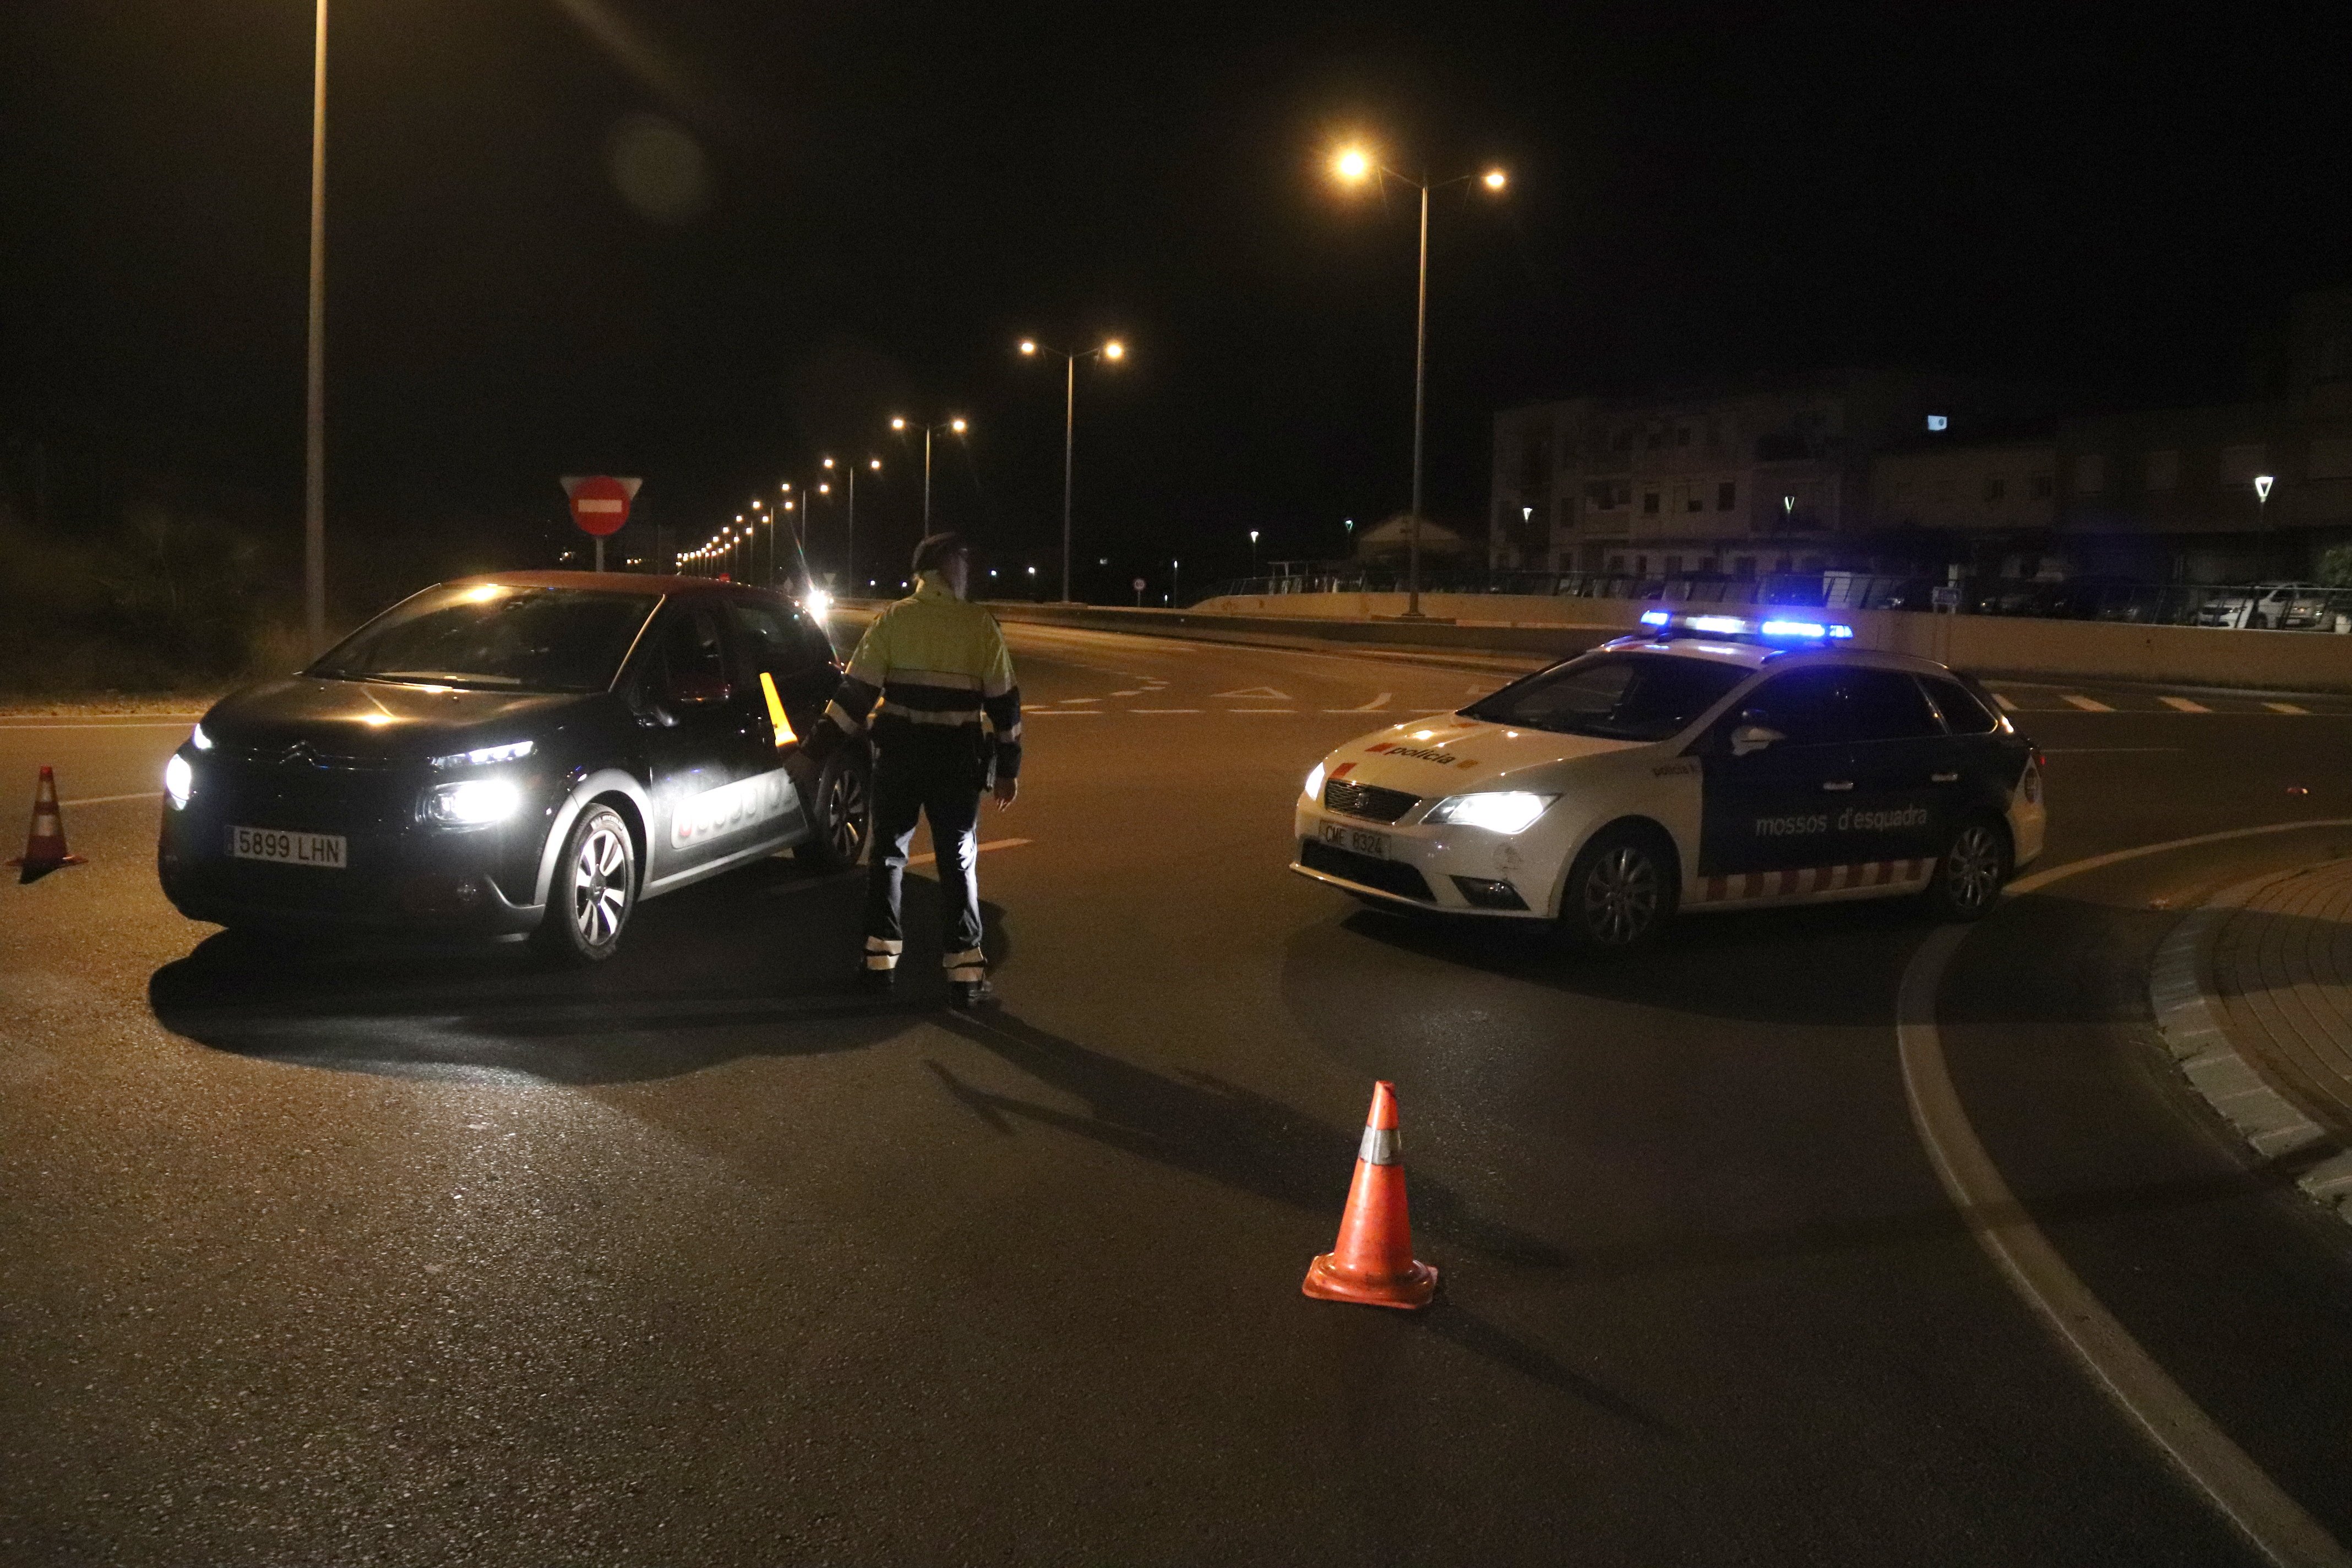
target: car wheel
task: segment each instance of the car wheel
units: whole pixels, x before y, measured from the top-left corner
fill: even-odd
[[[585,964],[604,962],[614,956],[635,903],[637,889],[635,844],[626,823],[613,808],[596,804],[583,810],[572,827],[556,868],[538,938],[542,950],[562,962]]]
[[[819,870],[841,870],[855,865],[865,849],[871,825],[870,763],[855,749],[845,749],[827,760],[813,788],[810,814],[813,837],[795,849],[795,858]]]
[[[1562,893],[1559,923],[1565,935],[1580,946],[1615,951],[1631,950],[1652,942],[1673,916],[1678,901],[1679,879],[1672,852],[1656,835],[1634,827],[1606,830],[1587,845],[1571,868]]]
[[[1939,921],[1958,922],[1979,921],[1994,908],[2012,869],[2012,850],[2006,828],[1988,816],[1967,819],[1957,828],[1943,854],[1937,858],[1924,900],[1929,913]]]

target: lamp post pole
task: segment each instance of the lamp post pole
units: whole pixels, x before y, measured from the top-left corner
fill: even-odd
[[[1062,603],[1075,603],[1072,588],[1075,397],[1075,368],[1079,360],[1100,358],[1110,363],[1123,361],[1127,351],[1122,341],[1114,337],[1086,352],[1072,352],[1057,349],[1034,339],[1023,339],[1017,347],[1024,356],[1058,356],[1066,363],[1066,401],[1061,597]]]
[[[966,432],[969,424],[962,416],[955,416],[937,424],[927,423],[920,426],[924,438],[922,510],[923,531],[928,536],[931,530],[931,457],[932,438],[935,431],[943,430],[961,436]],[[908,428],[909,422],[902,416],[894,416],[890,422],[892,430],[903,433]]]
[[[311,152],[306,370],[305,522],[304,585],[307,641],[313,657],[326,648],[324,416],[324,220],[326,155],[325,129],[329,0],[317,0],[314,44],[313,125]]]

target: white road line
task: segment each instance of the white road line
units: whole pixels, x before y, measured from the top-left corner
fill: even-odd
[[[2149,746],[2146,747],[2126,747],[2042,748],[2043,755],[2142,752],[2178,752],[2186,749],[2181,747]]]
[[[202,717],[202,713],[192,713],[178,720],[158,721],[128,721],[118,722],[32,722],[21,723],[0,721],[0,731],[34,731],[128,730],[146,728],[179,729],[186,727],[187,722]]]
[[[1103,710],[1095,709],[1065,708],[1061,709],[1024,709],[1024,718],[1031,719],[1055,716],[1097,716]]]
[[[2111,706],[2086,697],[2072,694],[2062,694],[2062,700],[2081,710],[2098,712],[2111,712],[2115,710]]]
[[[1212,695],[1220,698],[1284,701],[1291,700],[1288,695],[1268,686],[1258,686],[1215,693]]]
[[[2267,1476],[2156,1363],[2073,1270],[2016,1198],[1974,1131],[1949,1074],[1936,1016],[1936,998],[1951,959],[1972,927],[1943,927],[1927,937],[1906,968],[1898,993],[1897,1052],[1916,1128],[1944,1187],[1978,1240],[2018,1293],[2075,1354],[2105,1394],[2273,1563],[2352,1566],[2352,1556]],[[2008,891],[2017,896],[2120,861],[2212,843],[2298,829],[2352,826],[2352,819],[2323,819],[2231,830],[2130,848],[2080,860],[2019,880]]]
[[[1097,702],[1104,700],[1098,696],[1080,696],[1060,700],[1064,704]]]
[[[1994,696],[1997,703],[2004,710],[2011,712],[2021,710],[2016,703],[2005,694],[1995,692]]]
[[[1195,708],[1137,708],[1127,710],[1135,714],[1199,714],[1204,710]]]
[[[60,803],[61,807],[77,807],[135,800],[149,800],[161,798],[163,791],[152,791],[64,801]]]
[[[1003,848],[1024,846],[1034,841],[1026,838],[1013,837],[979,843],[975,847],[978,854]],[[909,857],[908,866],[935,863],[937,857],[935,851]]]
[[[2290,703],[2268,701],[2262,705],[2271,710],[2282,714],[2307,716],[2309,712],[2307,709]]]
[[[1114,698],[1132,698],[1141,694],[1140,689],[1131,689],[1111,692],[1110,696]]]
[[[2211,713],[2212,710],[2191,700],[2171,696],[2159,696],[2159,701],[2176,710],[2187,713]]]
[[[1296,709],[1227,709],[1227,713],[1250,714],[1291,714],[1297,712]]]
[[[1370,702],[1360,707],[1325,709],[1326,713],[1370,713],[1382,711],[1391,700],[1393,693],[1383,691]]]

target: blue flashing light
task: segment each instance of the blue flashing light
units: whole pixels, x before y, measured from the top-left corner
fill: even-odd
[[[1721,616],[1694,616],[1686,618],[1685,625],[1695,631],[1708,634],[1725,636],[1738,636],[1750,630],[1748,621],[1738,617]]]
[[[1840,625],[1831,625],[1828,629],[1828,635],[1832,639],[1852,639],[1854,636],[1853,628],[1849,626]]]
[[[1669,612],[1663,610],[1654,610],[1643,613],[1639,618],[1642,625],[1651,626],[1663,627],[1669,625],[1672,617]]]
[[[1782,619],[1765,621],[1759,629],[1766,637],[1780,637],[1819,640],[1829,635],[1829,628],[1821,623]]]

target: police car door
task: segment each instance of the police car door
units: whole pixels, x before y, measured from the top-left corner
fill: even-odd
[[[1833,838],[1841,863],[1852,864],[1929,858],[1941,851],[1961,777],[1957,747],[1913,676],[1898,670],[1852,667],[1843,672],[1854,731],[1853,787],[1832,820]]]
[[[778,835],[789,795],[764,787],[760,775],[772,768],[763,724],[757,720],[759,695],[743,689],[730,658],[726,633],[712,605],[672,604],[667,607],[631,691],[644,739],[655,822],[649,826],[649,884],[698,870],[760,841],[759,827]]]
[[[1827,666],[1790,670],[1767,679],[1715,725],[1702,752],[1703,804],[1699,876],[1715,877],[1790,870],[1832,863],[1832,823],[1853,784],[1853,748],[1841,668]]]

